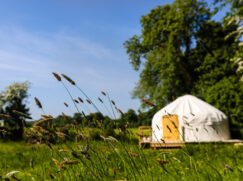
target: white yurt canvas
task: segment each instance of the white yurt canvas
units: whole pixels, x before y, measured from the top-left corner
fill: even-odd
[[[152,142],[165,142],[184,141],[188,142],[193,141],[221,141],[230,139],[230,135],[229,130],[227,117],[224,113],[207,103],[194,96],[190,95],[186,95],[176,99],[176,100],[166,106],[155,114],[152,120]]]

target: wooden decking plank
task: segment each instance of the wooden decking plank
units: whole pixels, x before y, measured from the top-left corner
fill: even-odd
[[[202,144],[215,143],[224,144],[228,144],[243,143],[243,141],[241,140],[231,140],[215,141],[199,141],[201,142],[193,141],[184,142],[178,141],[162,142],[154,142],[146,140],[147,141],[140,140],[139,143],[140,147],[144,147],[149,146],[154,149],[159,148],[176,148],[183,147],[188,144]]]

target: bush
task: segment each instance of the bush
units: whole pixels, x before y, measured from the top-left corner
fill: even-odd
[[[104,136],[107,137],[109,136],[116,137],[116,134],[113,128],[111,127],[107,127],[104,131]]]
[[[94,140],[101,140],[100,134],[101,136],[101,131],[95,129],[91,129],[93,130],[89,132],[89,139]]]
[[[232,76],[231,77],[225,78],[221,80],[207,90],[207,94],[205,99],[206,101],[222,111],[228,116],[230,122],[230,126],[234,125],[235,126],[243,126],[243,111],[242,113],[243,108],[243,104],[242,100],[243,94],[242,88],[243,90],[243,84],[237,80],[237,79]]]

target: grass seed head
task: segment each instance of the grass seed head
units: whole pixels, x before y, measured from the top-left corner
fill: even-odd
[[[37,99],[39,98],[34,97],[35,102],[37,106],[41,109],[42,109],[42,106],[39,100]]]
[[[24,113],[14,110],[13,109],[13,113],[26,118],[28,119],[32,119],[30,116]]]
[[[115,102],[112,100],[111,99],[111,103],[115,106]]]
[[[100,135],[100,136],[104,141],[106,138],[104,136]]]
[[[98,97],[98,100],[102,103],[103,103],[102,99]]]
[[[52,158],[53,161],[56,165],[57,166],[60,168],[65,168],[65,166],[57,160],[54,158]]]
[[[40,120],[35,122],[34,125],[35,126],[46,122],[50,120],[52,118],[44,118],[46,119],[42,119]]]
[[[10,177],[15,181],[22,181],[19,179],[13,175]]]
[[[53,72],[52,73],[57,80],[60,81],[61,81],[61,78],[57,73]]]
[[[68,150],[64,149],[61,149],[57,151],[61,152],[68,152]]]
[[[117,111],[122,115],[125,114],[118,108],[117,107]]]
[[[79,96],[78,99],[82,104],[83,102],[83,101]]]
[[[156,159],[156,160],[159,164],[163,165],[168,163],[168,161],[161,159]]]
[[[45,144],[52,150],[53,150],[52,146],[54,146],[52,144],[47,141]]]
[[[48,173],[48,175],[51,179],[55,179],[55,177],[50,173]]]
[[[52,119],[54,117],[50,115],[42,115],[40,116],[47,119],[48,117],[48,119]]]
[[[27,127],[26,126],[25,120],[22,120],[22,123],[23,127]]]
[[[101,95],[102,93],[105,97],[106,95],[107,94],[103,91],[101,91]]]
[[[191,112],[189,113],[193,116],[194,116],[196,115]]]
[[[144,136],[140,133],[136,132],[136,135],[141,137]]]
[[[177,129],[177,127],[174,121],[171,121],[174,127]]]
[[[91,104],[91,101],[88,99],[85,100],[90,104]]]
[[[67,117],[65,113],[63,111],[62,113],[63,116],[66,120]]]
[[[0,117],[9,118],[11,118],[11,116],[7,114],[0,114]]]
[[[21,172],[19,171],[12,171],[8,173],[2,178],[6,179],[10,177],[10,176],[14,176],[16,174]]]
[[[148,105],[153,106],[151,107],[155,106],[154,103],[148,100],[144,99],[142,99],[143,102]]]
[[[61,137],[65,137],[67,135],[65,133],[61,132],[56,132],[57,135]]]
[[[164,143],[165,143],[165,140],[161,138],[160,140]]]
[[[75,165],[79,163],[77,160],[64,160],[66,161],[62,162],[62,164],[67,165]]]
[[[72,100],[76,103],[80,103],[75,99]]]
[[[172,132],[172,131],[168,125],[167,124],[167,128],[170,132],[171,134]]]
[[[222,163],[222,167],[223,166],[225,170],[229,170],[233,172],[233,169],[228,165],[224,163]]]
[[[80,157],[75,151],[71,151],[72,156],[76,158],[80,158]]]
[[[61,74],[62,76],[63,77],[69,82],[73,85],[77,85],[76,84],[71,78],[64,74]]]
[[[131,152],[128,152],[129,155],[134,157],[138,157],[139,155],[135,153]]]
[[[65,101],[64,104],[66,107],[69,107],[67,103]]]
[[[169,116],[173,115],[171,114],[165,110],[165,113],[169,115]]]

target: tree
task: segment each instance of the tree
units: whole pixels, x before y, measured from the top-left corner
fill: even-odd
[[[153,107],[150,109],[144,112],[140,112],[142,111],[138,110],[139,113],[138,116],[138,120],[140,124],[141,127],[141,125],[146,126],[151,126],[151,122],[153,117],[157,111],[156,105],[155,107]]]
[[[142,35],[138,36],[136,35],[124,43],[126,49],[129,56],[130,62],[135,70],[139,70],[140,67],[143,60],[145,60],[143,69],[140,74],[140,79],[134,91],[134,97],[143,98],[147,98],[154,101],[157,105],[162,106],[173,99],[171,98],[190,92],[197,78],[196,71],[195,73],[194,69],[198,62],[191,61],[190,56],[195,43],[195,34],[209,18],[210,14],[204,3],[199,1],[193,0],[185,1],[177,0],[172,4],[163,6],[159,6],[151,10],[151,12],[141,18],[142,31]]]
[[[26,81],[26,82],[23,83],[17,82],[10,85],[3,91],[0,94],[0,105],[1,113],[5,114],[10,115],[10,118],[4,118],[4,119],[9,130],[12,130],[12,138],[15,139],[21,139],[23,135],[23,127],[22,120],[25,120],[29,115],[29,110],[26,105],[26,100],[29,96],[27,92],[30,86],[30,83]],[[18,112],[20,113],[16,113],[16,111]],[[18,114],[21,113],[23,114]]]
[[[138,123],[138,118],[136,113],[133,109],[129,109],[126,113],[123,114],[121,118],[127,121],[128,122],[129,122],[130,127],[135,127],[139,126]]]
[[[228,33],[225,39],[231,38],[233,35],[235,42],[239,42],[238,43],[237,47],[236,45],[235,48],[236,50],[234,55],[231,59],[232,62],[238,65],[236,72],[241,76],[240,81],[243,82],[243,44],[242,40],[243,30],[243,1],[241,0],[215,0],[214,3],[216,6],[216,12],[218,11],[227,4],[230,4],[231,6],[230,12],[227,13],[224,19],[224,26],[230,26],[234,25],[238,28]]]
[[[198,77],[193,91],[195,95],[196,93],[200,97],[204,98],[206,95],[206,91],[209,87],[214,85],[218,82],[225,77],[234,76],[240,78],[236,73],[237,66],[230,61],[235,51],[234,47],[235,45],[233,37],[228,39],[223,38],[231,31],[236,28],[236,26],[228,27],[224,28],[221,23],[212,21],[207,21],[204,25],[197,33],[196,35],[198,38],[199,42],[193,50],[190,58],[194,61],[199,63],[195,69],[197,73]]]
[[[242,40],[243,32],[243,1],[238,0],[234,0],[232,4],[231,9],[233,13],[228,16],[225,22],[227,26],[233,25],[237,25],[237,29],[229,33],[225,38],[228,39],[228,38],[233,36],[235,37],[235,41],[238,42],[237,50],[236,51],[234,56],[231,60],[238,65],[237,72],[240,76],[241,76],[240,81],[243,82],[243,44]]]
[[[235,31],[238,27],[237,25],[233,24],[227,26],[223,23],[211,21],[207,21],[197,33],[196,37],[203,37],[196,46],[193,51],[192,56],[195,61],[200,60],[200,65],[195,69],[198,75],[198,80],[195,84],[195,86],[193,89],[193,93],[219,109],[227,115],[229,119],[231,128],[236,125],[241,126],[243,125],[242,100],[243,93],[242,90],[242,82],[240,82],[241,76],[237,71],[237,64],[231,62],[235,56],[239,46],[236,40],[237,34],[229,36],[231,37],[226,38],[230,33]]]
[[[237,30],[238,26],[234,24],[227,26],[222,23],[210,20],[213,13],[208,10],[206,4],[200,1],[192,0],[185,1],[179,0],[175,0],[173,4],[155,7],[150,13],[141,17],[142,35],[135,35],[124,43],[126,49],[129,56],[130,62],[135,70],[139,70],[142,67],[140,74],[140,79],[135,88],[133,94],[133,98],[144,98],[153,101],[159,109],[169,102],[175,97],[181,96],[184,94],[193,94],[224,111],[230,119],[231,124],[242,125],[242,113],[238,110],[240,109],[242,90],[239,88],[242,87],[241,83],[235,83],[240,80],[240,75],[236,74],[237,64],[232,64],[231,60],[236,54],[239,49],[238,41],[235,41],[238,35],[234,34],[226,38],[228,34]],[[230,82],[229,87],[225,86]],[[224,100],[228,102],[226,105]],[[220,104],[220,108],[217,100]]]
[[[205,100],[213,105],[225,113],[229,117],[230,121],[230,126],[231,128],[234,124],[235,125],[243,126],[243,111],[242,113],[243,107],[243,99],[242,101],[243,93],[243,84],[237,80],[240,80],[235,77],[236,76],[232,76],[228,77],[225,77],[214,85],[210,86],[206,93]]]

